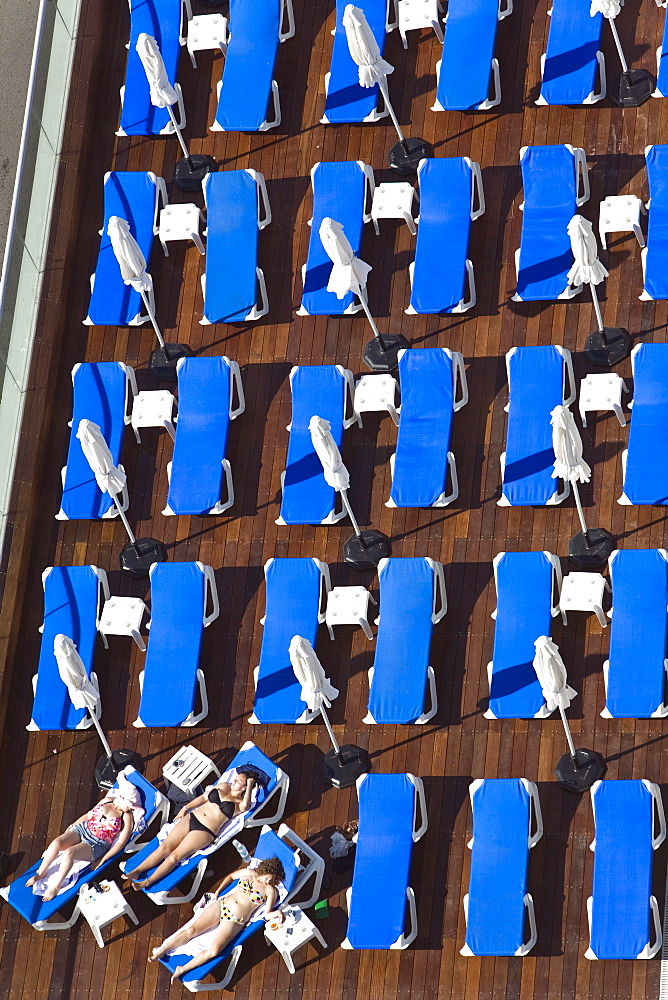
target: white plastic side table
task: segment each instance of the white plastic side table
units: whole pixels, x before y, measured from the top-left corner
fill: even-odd
[[[146,645],[140,633],[140,629],[144,614],[148,609],[144,602],[138,598],[113,596],[105,601],[100,621],[99,630],[103,637],[106,645],[106,635],[123,635],[132,636],[141,651],[146,651]]]
[[[194,55],[195,51],[210,50],[219,48],[225,53],[228,41],[227,26],[227,18],[219,13],[205,15],[195,15],[188,21],[187,38],[187,47],[193,67],[197,69],[197,63]]]
[[[374,191],[371,212],[371,216],[376,234],[379,234],[378,219],[384,218],[393,219],[404,219],[411,233],[415,235],[417,231],[415,221],[412,214],[413,203],[416,193],[414,187],[408,182],[387,182],[377,185]]]
[[[295,967],[291,955],[298,949],[310,941],[315,939],[326,949],[327,944],[319,930],[298,906],[287,906],[282,909],[284,918],[283,922],[277,929],[272,929],[269,924],[265,924],[265,937],[268,942],[274,945],[282,957],[290,973],[295,974]]]
[[[202,256],[205,252],[204,247],[200,234],[200,223],[204,222],[204,217],[198,206],[193,203],[186,204],[170,204],[161,210],[159,218],[159,237],[162,244],[165,256],[168,256],[167,242],[178,240],[192,240]]]
[[[354,398],[354,408],[358,415],[364,412],[384,412],[395,407],[397,380],[389,374],[369,374],[361,377],[356,383]]]
[[[372,641],[373,635],[368,620],[368,611],[369,601],[376,605],[376,601],[367,589],[361,586],[347,586],[343,587],[334,587],[328,594],[325,621],[329,630],[330,638],[334,640],[333,626],[351,624],[361,627],[368,639]]]
[[[98,883],[104,891],[100,892],[87,884],[82,885],[80,889],[77,903],[79,910],[89,925],[99,947],[104,949],[105,943],[101,932],[104,927],[123,915],[128,916],[135,926],[140,922],[114,881],[104,880]]]
[[[626,384],[618,374],[612,373],[600,373],[587,376],[581,380],[578,405],[583,427],[587,426],[586,411],[601,411],[610,410],[614,411],[622,427],[626,426],[626,420],[622,408],[622,392],[628,392]]]
[[[599,234],[603,248],[607,248],[606,233],[611,232],[634,232],[640,247],[644,249],[645,243],[640,224],[640,214],[646,214],[645,207],[640,199],[633,195],[623,195],[621,196],[610,196],[600,203],[599,216]]]
[[[443,42],[443,32],[439,21],[441,6],[439,0],[398,0],[398,21],[404,49],[408,47],[406,32],[410,30],[432,27],[442,45]]]
[[[607,627],[607,622],[602,607],[603,592],[611,590],[609,584],[600,573],[574,572],[563,578],[560,603],[564,624],[566,624],[566,612],[571,611],[582,611],[590,613],[595,613],[602,627]]]
[[[142,443],[138,430],[141,427],[164,427],[174,441],[175,431],[173,420],[173,415],[175,404],[175,398],[172,393],[166,390],[142,390],[134,397],[131,418],[131,424],[135,434],[137,442]]]
[[[164,765],[162,773],[165,780],[187,794],[194,794],[196,788],[210,775],[215,775],[216,780],[220,778],[220,772],[213,762],[194,746],[184,746]]]

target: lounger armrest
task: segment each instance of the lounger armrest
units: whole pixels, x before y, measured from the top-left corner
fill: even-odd
[[[586,154],[583,148],[570,146],[572,145],[566,143],[566,147],[573,153],[575,163],[576,205],[579,207],[590,199],[590,189],[587,164],[586,159]]]
[[[536,784],[522,777],[521,781],[530,797],[530,815],[529,820],[528,843],[529,849],[533,848],[543,836],[543,824],[541,807]],[[535,831],[531,834],[532,818],[535,825]]]
[[[386,19],[386,32],[390,32],[398,26],[399,20],[398,7],[397,0],[387,0]],[[390,20],[391,16],[393,16],[394,20]]]
[[[313,905],[320,897],[321,888],[325,869],[324,859],[319,855],[289,827],[285,824],[281,824],[276,832],[278,836],[302,855],[300,859],[300,870],[290,892],[286,898],[286,902],[294,899],[308,881],[312,878],[314,879],[311,896],[307,900],[299,902],[300,909],[306,909]],[[262,827],[261,833],[272,830],[268,824]]]
[[[375,187],[375,180],[373,168],[369,165],[358,159],[357,162],[364,175],[365,181],[365,191],[363,211],[363,223],[368,223],[372,219],[371,212]]]
[[[407,934],[403,933],[390,946],[390,950],[404,950],[410,946],[417,936],[418,927],[417,916],[417,912],[414,891],[410,885],[406,889],[406,894],[408,906],[408,914],[410,922],[410,929]]]
[[[294,36],[295,32],[295,21],[292,0],[282,0],[281,7],[281,14],[279,24],[279,42],[282,42]],[[287,30],[282,30],[284,19],[287,13]]]
[[[653,802],[652,821],[652,849],[655,850],[662,844],[666,837],[666,824],[665,813],[660,789],[658,785],[643,778],[643,783],[652,797]],[[656,832],[657,822],[658,820],[658,833]]]
[[[102,569],[92,564],[91,568],[95,574],[98,580],[96,618],[96,628],[100,632],[100,623],[103,605],[102,596],[104,596],[104,600],[110,600],[110,591],[106,572]],[[43,583],[45,583],[47,572],[46,570],[43,579]],[[50,571],[52,567],[47,568]]]
[[[125,387],[124,421],[126,425],[131,422],[131,418],[133,402],[138,393],[138,391],[134,369],[130,366],[119,361],[119,366],[123,372],[126,380]]]
[[[513,0],[506,0],[506,6],[502,7],[503,0],[499,0],[498,11],[498,20],[501,20],[508,16],[512,13],[513,9]]]
[[[559,345],[555,345],[556,349],[562,356],[564,363],[563,398],[563,405],[568,406],[576,400],[577,390],[573,368],[572,357],[571,352]]]
[[[212,567],[198,561],[197,564],[204,576],[204,593],[203,616],[203,626],[206,627],[212,623],[219,615],[219,601],[216,584],[214,571]],[[206,614],[207,600],[207,596],[211,596],[212,610],[209,615]]]
[[[561,612],[560,601],[562,585],[562,572],[559,557],[545,550],[544,554],[551,564],[553,569],[551,600],[551,616],[555,617]],[[565,624],[565,616],[562,611],[561,613]]]
[[[468,403],[469,395],[463,355],[459,352],[455,351],[450,351],[450,356],[453,366],[453,411],[456,412]],[[457,387],[459,381],[461,396],[457,400]]]
[[[251,168],[247,168],[246,171],[256,183],[257,189],[257,209],[258,229],[261,230],[271,223],[272,219],[271,208],[269,202],[265,179],[262,173]]]
[[[245,408],[245,399],[239,364],[235,361],[225,358],[226,362],[230,370],[230,392],[229,415],[231,421],[244,412]],[[237,394],[238,404],[236,408],[233,407],[233,399],[235,386]]]
[[[408,772],[407,777],[415,787],[416,793],[414,801],[414,809],[412,838],[414,843],[420,840],[426,831],[428,826],[428,822],[426,801],[422,779]],[[418,804],[420,811],[420,826],[416,828],[418,813]]]
[[[354,377],[351,371],[338,364],[336,367],[344,379],[344,406],[343,423],[344,429],[347,429],[356,422],[359,422],[359,416],[356,411],[354,405],[354,396],[355,390]],[[348,406],[348,402],[350,402],[351,415],[347,417],[346,412]]]
[[[526,908],[529,922],[530,933],[529,940],[525,943],[516,951],[515,955],[519,957],[527,955],[535,945],[537,938],[537,930],[533,900],[531,894],[527,893],[524,897],[524,904]]]
[[[153,230],[155,235],[159,235],[159,225],[160,203],[162,203],[162,208],[166,208],[169,204],[166,184],[163,178],[156,175],[152,172],[148,172],[156,187],[156,194],[154,212]]]
[[[331,578],[328,564],[319,560],[314,557],[314,561],[318,568],[320,573],[320,591],[319,596],[318,619],[319,624],[325,623],[326,617],[327,596],[331,590]]]
[[[181,9],[179,33],[180,33],[179,41],[182,46],[186,44],[187,38],[187,29],[184,31],[185,22],[192,20],[192,9],[190,0],[181,0]]]
[[[463,158],[471,170],[472,175],[471,194],[471,205],[470,210],[471,220],[474,221],[485,213],[485,201],[481,170],[480,165],[468,157]],[[512,10],[512,0],[508,0],[510,1]]]
[[[432,623],[437,625],[447,612],[447,594],[445,585],[443,565],[438,561],[425,557],[426,561],[433,571],[434,575],[433,605],[432,610]]]

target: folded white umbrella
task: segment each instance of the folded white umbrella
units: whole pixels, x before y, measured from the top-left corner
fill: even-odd
[[[310,642],[299,635],[295,635],[290,642],[289,649],[289,657],[296,678],[301,688],[301,698],[307,705],[310,712],[321,714],[336,754],[340,754],[340,750],[325,709],[330,707],[333,700],[338,697],[339,691],[334,687],[326,676]]]
[[[322,221],[319,230],[319,234],[323,247],[333,266],[326,290],[335,293],[340,300],[349,292],[357,295],[375,336],[381,339],[377,326],[370,313],[366,296],[366,281],[372,266],[356,257],[340,223],[326,216]]]
[[[167,109],[173,126],[185,157],[189,160],[189,153],[176,120],[172,106],[178,102],[178,95],[175,89],[169,82],[166,70],[159,47],[155,38],[142,31],[138,37],[136,45],[136,50],[145,71],[149,85],[151,102],[154,106]]]
[[[112,752],[99,724],[97,717],[100,705],[99,693],[90,678],[72,640],[64,634],[57,634],[54,639],[54,654],[60,678],[67,688],[70,699],[74,707],[78,709],[84,709],[89,712],[108,757],[112,757]]]
[[[361,532],[349,502],[347,492],[350,482],[349,472],[343,462],[337,445],[333,438],[329,421],[314,414],[309,421],[309,430],[314,449],[322,465],[325,481],[340,494],[345,509],[350,519],[357,537],[362,538]]]
[[[535,641],[535,653],[533,664],[548,710],[551,712],[558,708],[565,728],[570,750],[572,757],[576,756],[575,748],[565,715],[565,710],[577,693],[568,685],[566,669],[556,644],[548,636],[540,636]]]
[[[586,542],[588,542],[588,531],[581,503],[578,484],[590,481],[591,469],[583,459],[582,441],[571,411],[565,406],[559,405],[551,411],[552,439],[555,461],[552,477],[561,479],[572,484],[579,517]]]
[[[380,51],[374,35],[369,26],[363,11],[349,3],[344,10],[343,23],[351,58],[358,67],[359,83],[361,87],[368,88],[378,85],[400,140],[406,141],[390,101],[386,76],[393,72],[393,67],[381,57]]]
[[[591,222],[579,215],[575,215],[571,219],[567,227],[574,259],[574,263],[568,273],[567,279],[570,285],[576,286],[582,283],[589,284],[599,329],[601,332],[604,328],[595,286],[603,281],[609,274],[598,258],[598,249]]]
[[[599,13],[605,17],[611,28],[624,73],[628,73],[628,67],[622,49],[618,33],[614,21],[621,11],[622,4],[622,0],[591,0],[590,13],[592,17]]]
[[[115,257],[118,263],[124,283],[131,286],[140,293],[150,320],[160,344],[164,348],[164,340],[157,324],[152,300],[153,282],[146,269],[147,265],[145,258],[137,242],[131,233],[129,224],[126,220],[113,215],[108,221],[107,230]]]
[[[102,492],[106,492],[111,496],[132,543],[136,545],[136,540],[125,515],[118,497],[126,487],[127,478],[123,469],[114,465],[111,453],[99,426],[95,423],[87,419],[81,419],[75,435],[80,442],[83,453],[95,477],[98,486]]]

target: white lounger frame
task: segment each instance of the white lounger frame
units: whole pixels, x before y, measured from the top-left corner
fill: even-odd
[[[569,407],[575,401],[577,392],[573,368],[571,352],[559,345],[552,345],[561,355],[564,362],[562,400],[562,406]],[[569,482],[563,482],[563,489],[555,492],[546,502],[544,506],[550,506],[557,505],[570,495],[570,486]],[[509,413],[511,404],[510,391],[510,369],[509,362],[513,355],[517,351],[517,347],[513,347],[506,355],[506,367],[509,390],[509,398],[504,410]],[[505,469],[506,452],[504,451],[500,457],[502,488],[503,492],[503,480]],[[497,501],[497,505],[504,507],[512,505],[502,493],[501,498]],[[568,386],[570,384],[570,391],[567,396]]]
[[[445,348],[441,348],[450,359],[452,363],[453,383],[453,413],[457,411],[467,404],[469,396],[463,355],[459,352]],[[448,495],[445,490],[430,507],[439,508],[447,506],[457,498],[459,491],[455,458],[453,451],[448,451],[447,457],[451,484],[451,490]],[[397,408],[393,405],[388,403],[386,408],[395,424],[399,427],[401,407]],[[391,473],[393,480],[396,452],[390,458]],[[391,497],[386,501],[385,506],[391,508],[397,507],[395,501]],[[399,362],[406,351],[401,349],[398,353]],[[457,400],[458,383],[461,395]]]
[[[491,82],[493,86],[493,95],[489,96],[473,110],[487,111],[498,105],[501,100],[500,71],[498,58],[493,57],[491,61]],[[505,0],[506,6],[502,7],[504,0],[499,0],[498,7],[498,19],[499,21],[510,15],[513,10],[513,0]],[[438,60],[436,67],[436,86],[438,90],[442,60]],[[430,109],[437,112],[445,110],[437,98]],[[444,20],[447,29],[447,14]]]
[[[230,378],[229,420],[234,420],[245,411],[245,399],[240,369],[237,362],[223,355],[222,359],[228,366]],[[227,495],[227,500],[220,499],[211,509],[207,511],[206,515],[216,515],[224,512],[233,505],[235,498],[231,466],[229,461],[226,457],[222,459],[222,465],[225,476],[225,487]],[[174,515],[174,512],[167,503],[162,512],[165,515]],[[167,466],[168,481],[171,481],[172,462],[170,461]],[[177,363],[177,373],[186,359],[181,357]],[[238,402],[235,408],[234,404],[234,390],[236,388]],[[179,421],[177,415],[175,422]]]
[[[638,343],[631,351],[632,377],[635,383],[635,359],[637,353],[643,345]],[[623,474],[623,483],[625,482],[627,461],[628,457],[628,448],[623,450],[621,457]],[[634,505],[623,490],[621,496],[617,499],[617,503],[621,505]],[[644,279],[645,260],[645,256],[647,248],[645,247],[642,252],[643,270],[643,277]],[[633,409],[634,399],[628,402],[629,409]],[[647,146],[645,152],[651,147]],[[646,206],[649,207],[649,201]],[[643,299],[643,296],[638,297]]]
[[[423,780],[408,772],[406,776],[415,788],[412,837],[413,843],[417,843],[428,829],[428,819]],[[410,929],[407,933],[403,933],[389,946],[390,950],[404,950],[410,946],[416,938],[418,931],[417,911],[414,891],[410,885],[406,887],[406,893],[409,911]],[[349,914],[352,894],[352,886],[346,890],[346,907]],[[364,774],[359,777],[356,782],[357,795],[359,801],[359,789],[368,775]],[[347,936],[339,947],[348,950],[354,950]],[[418,806],[419,810],[420,822],[418,827]]]
[[[664,841],[666,837],[666,819],[659,785],[642,778],[642,782],[652,797],[653,802],[652,825],[652,849],[656,850]],[[649,904],[655,937],[654,945],[649,940],[636,959],[651,959],[658,953],[662,946],[663,940],[661,922],[657,901],[652,894],[649,898]],[[590,939],[590,944],[584,956],[590,960],[598,960],[598,956],[591,949],[591,930],[593,906],[593,895],[587,898],[587,911]],[[602,781],[598,779],[590,789],[592,809],[595,822],[595,794]],[[590,849],[593,853],[596,848],[596,838],[590,845]],[[656,830],[657,820],[659,829],[657,834]]]
[[[645,290],[646,260],[648,249],[646,244],[641,251],[641,259],[643,282],[643,292],[637,297],[642,301],[654,301],[652,296]],[[657,48],[657,77],[658,79],[659,62],[661,57],[662,47]],[[645,160],[649,152],[653,147],[654,144],[648,144],[644,149]],[[651,197],[644,205],[645,212],[649,211],[651,201]],[[665,96],[656,90],[652,95],[654,97],[661,97]],[[634,357],[635,352],[640,345],[636,345],[632,352],[632,361]],[[657,6],[667,7],[667,3],[660,3],[657,1]]]
[[[605,60],[603,52],[598,49],[596,56],[599,74],[599,92],[593,91],[583,100],[581,106],[592,105],[605,98],[607,91]],[[541,90],[544,77],[546,58],[546,53],[542,53],[540,62],[541,66]],[[548,105],[547,100],[540,94],[534,103],[539,106]],[[550,17],[552,13],[552,7],[547,12]]]
[[[655,55],[656,59],[656,76],[657,84],[660,70],[660,64],[662,56],[663,46],[661,45],[657,47]],[[666,96],[659,89],[657,85],[654,90],[651,95],[654,98],[661,98]],[[660,0],[656,0],[657,6],[666,8],[666,3]]]

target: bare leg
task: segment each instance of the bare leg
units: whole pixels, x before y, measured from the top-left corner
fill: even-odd
[[[186,973],[193,969],[203,965],[220,954],[223,950],[241,931],[244,927],[231,921],[221,921],[219,928],[212,937],[211,944],[207,950],[197,955],[184,965],[176,968],[171,979],[171,983],[179,979]]]
[[[189,819],[186,817],[179,821],[161,844],[140,864],[135,868],[125,873],[125,879],[131,880],[154,868],[170,854],[175,848],[179,846],[189,832]]]
[[[58,879],[50,888],[48,892],[42,897],[43,901],[51,901],[57,894],[66,877],[69,873],[75,861],[81,860],[89,862],[92,861],[92,853],[90,845],[80,842],[76,845],[68,848],[63,852]]]
[[[37,880],[41,878],[55,860],[59,853],[69,848],[81,843],[79,835],[74,831],[69,829],[56,838],[49,844],[45,851],[38,869],[34,876],[26,882],[26,886],[31,887]]]
[[[154,948],[149,961],[155,961],[167,952],[185,944],[190,940],[211,929],[219,922],[220,912],[220,903],[216,899],[202,910],[200,914],[163,941],[161,945]]]
[[[189,831],[185,837],[178,846],[168,854],[162,862],[150,876],[143,880],[133,880],[133,889],[138,890],[147,888],[167,875],[183,861],[212,843],[212,837],[201,831]]]

